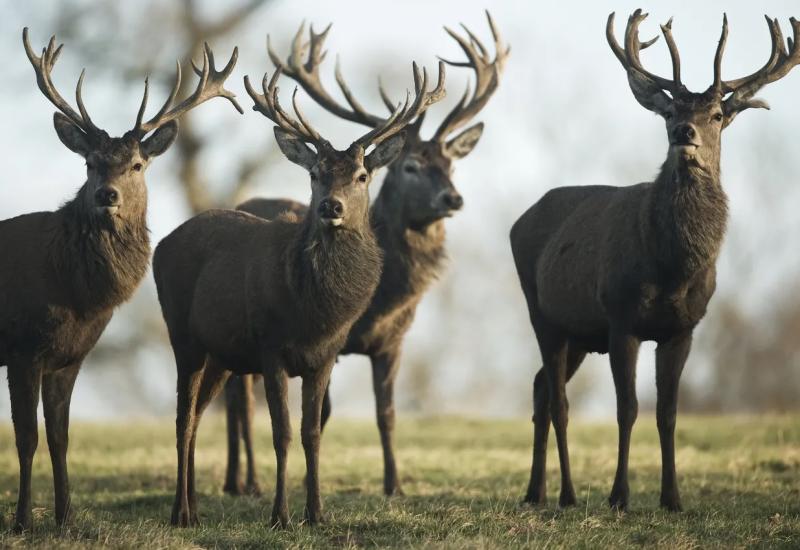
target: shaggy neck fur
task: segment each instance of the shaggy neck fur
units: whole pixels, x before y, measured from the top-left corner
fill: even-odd
[[[292,261],[288,262],[287,273],[289,285],[298,298],[303,318],[313,320],[315,329],[327,334],[341,328],[344,322],[347,329],[365,309],[370,300],[380,278],[382,265],[382,255],[366,216],[359,229],[342,228],[334,230],[323,228],[315,215],[307,215],[304,220],[297,240],[289,252]]]
[[[692,160],[687,160],[676,155],[669,155],[655,181],[649,211],[651,235],[647,238],[656,246],[654,254],[663,268],[682,275],[688,275],[713,265],[716,261],[726,228],[728,215],[727,198],[720,181],[719,159],[703,168]]]
[[[391,193],[392,186],[385,183],[371,210],[372,224],[377,235],[379,245],[385,253],[384,275],[381,281],[381,289],[379,293],[389,302],[393,301],[386,291],[397,300],[409,295],[421,295],[438,276],[446,258],[444,220],[440,219],[428,224],[421,228],[413,228],[408,216],[404,210],[402,198]]]
[[[139,212],[127,212],[125,218],[108,219],[97,215],[86,206],[89,202],[84,196],[86,189],[84,185],[73,200],[60,207],[59,212],[62,217],[62,227],[54,239],[52,250],[52,258],[56,272],[63,277],[64,287],[68,289],[71,304],[79,314],[84,315],[116,307],[130,298],[147,271],[150,255],[149,233],[146,223],[146,209]]]

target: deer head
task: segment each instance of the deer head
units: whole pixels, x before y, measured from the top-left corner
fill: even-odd
[[[52,37],[40,56],[36,55],[30,45],[27,27],[23,31],[23,43],[28,57],[35,71],[38,87],[47,99],[59,109],[54,115],[55,130],[63,144],[86,159],[87,180],[82,190],[86,210],[100,218],[110,221],[143,215],[147,196],[144,173],[151,160],[166,151],[176,138],[178,129],[177,119],[189,110],[214,97],[226,97],[239,112],[243,112],[232,93],[222,87],[234,67],[239,53],[235,48],[230,60],[222,71],[216,72],[212,50],[206,43],[202,70],[194,67],[200,79],[194,93],[179,104],[173,106],[181,81],[181,70],[178,64],[175,83],[167,100],[155,116],[147,122],[143,122],[148,96],[148,82],[146,78],[144,94],[134,128],[120,137],[112,137],[93,123],[82,100],[81,92],[85,71],[81,72],[76,89],[77,113],[62,97],[51,81],[51,72],[60,54],[63,45],[55,46],[55,36]]]
[[[478,123],[453,136],[455,132],[468,123],[486,104],[497,88],[500,76],[510,49],[503,44],[492,18],[487,11],[487,17],[494,41],[496,54],[493,58],[475,34],[465,27],[466,38],[447,28],[446,32],[455,39],[468,58],[463,62],[442,61],[450,65],[471,68],[475,74],[475,86],[473,90],[467,89],[464,95],[439,126],[431,139],[422,139],[419,133],[425,117],[423,112],[407,127],[405,146],[389,167],[389,175],[384,182],[384,188],[392,194],[392,202],[400,202],[411,227],[423,227],[460,209],[464,202],[452,182],[453,162],[468,155],[482,136],[483,123]],[[321,83],[319,69],[326,54],[322,49],[331,25],[319,34],[310,28],[308,42],[303,42],[306,25],[302,25],[295,36],[290,54],[284,64],[268,43],[269,55],[274,65],[302,86],[307,93],[321,106],[338,117],[374,128],[386,122],[386,118],[368,113],[353,95],[343,77],[337,60],[335,75],[338,85],[348,104],[344,106],[334,100]],[[379,83],[380,96],[391,114],[396,105]]]
[[[428,92],[428,75],[414,64],[415,97],[411,103],[407,93],[406,100],[395,107],[391,116],[355,141],[344,151],[337,150],[315,130],[303,115],[297,104],[297,88],[293,95],[293,106],[296,117],[288,115],[279,104],[276,83],[281,72],[280,67],[269,80],[265,74],[262,83],[263,95],[256,92],[250,84],[249,78],[245,76],[245,87],[255,104],[253,108],[275,123],[275,136],[281,150],[288,159],[306,169],[310,173],[312,192],[309,215],[329,230],[351,230],[359,232],[368,224],[369,199],[368,186],[376,170],[392,161],[402,151],[405,141],[404,129],[431,105],[444,97],[444,65],[440,62],[437,86]]]
[[[639,42],[638,27],[647,16],[637,9],[628,19],[623,48],[619,46],[614,36],[614,12],[609,15],[606,32],[609,45],[627,72],[630,86],[637,101],[647,109],[661,115],[665,120],[670,146],[670,157],[684,160],[703,168],[719,167],[721,133],[740,112],[750,108],[769,108],[765,101],[753,97],[760,88],[785,76],[800,60],[797,44],[800,22],[791,17],[794,38],[789,38],[787,50],[777,19],[766,18],[772,41],[772,49],[768,62],[752,75],[729,81],[721,80],[721,65],[728,32],[727,16],[723,16],[723,26],[714,61],[714,81],[706,91],[699,93],[690,92],[681,81],[679,52],[672,36],[672,19],[660,27],[671,55],[673,72],[672,79],[659,77],[644,69],[639,58],[640,50],[651,46],[658,37],[646,42]]]

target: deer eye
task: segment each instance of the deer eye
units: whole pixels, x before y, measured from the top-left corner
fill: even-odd
[[[139,172],[141,171],[143,167],[141,163],[135,163],[132,168],[134,171]]]
[[[718,122],[721,122],[723,119],[723,114],[721,113],[717,113],[713,115],[713,119]]]
[[[673,115],[671,114],[673,113],[667,112],[663,115],[666,121],[672,119]]]
[[[418,173],[419,169],[418,165],[415,163],[409,163],[405,164],[403,169],[405,173],[410,174],[414,174]]]
[[[363,173],[357,178],[359,182],[364,183],[366,183],[368,178],[366,173]]]
[[[310,172],[310,177],[312,181],[316,181],[317,180],[317,176],[315,172]]]

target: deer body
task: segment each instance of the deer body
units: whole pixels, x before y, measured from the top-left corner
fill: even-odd
[[[549,193],[528,211],[512,229],[513,249],[526,254],[518,268],[527,281],[536,281],[534,298],[542,315],[558,326],[568,328],[572,339],[587,351],[607,353],[610,319],[626,323],[638,339],[664,341],[677,332],[691,330],[703,316],[715,285],[715,263],[724,234],[727,216],[726,197],[719,182],[683,176],[666,166],[656,181],[625,188],[587,186],[557,189]]]
[[[212,51],[206,46],[201,81],[193,95],[172,110],[177,84],[157,116],[143,123],[148,93],[147,84],[134,128],[120,137],[111,137],[93,123],[81,99],[82,73],[76,90],[77,112],[61,97],[49,76],[62,50],[53,37],[38,57],[30,46],[27,28],[23,30],[23,45],[35,72],[39,89],[58,109],[54,116],[54,127],[62,143],[86,160],[87,179],[74,198],[54,212],[37,212],[0,222],[0,364],[7,366],[13,420],[20,467],[20,483],[14,527],[18,532],[31,527],[31,466],[38,443],[37,409],[41,390],[48,444],[53,468],[56,522],[62,526],[70,516],[70,496],[66,462],[70,403],[74,383],[83,360],[96,343],[111,318],[115,308],[130,298],[146,272],[150,254],[149,236],[146,224],[147,192],[143,174],[151,161],[171,145],[177,134],[177,118],[185,111],[215,96],[225,96],[235,105],[234,95],[221,87],[235,63],[237,51],[221,74],[214,69]]]
[[[323,234],[313,216],[300,221],[277,219],[269,222],[234,211],[212,210],[193,218],[177,229],[160,243],[154,257],[154,269],[169,327],[185,326],[210,358],[224,364],[235,374],[261,373],[264,367],[262,359],[265,355],[277,357],[291,376],[310,374],[303,369],[320,369],[332,361],[345,339],[349,328],[366,306],[380,274],[380,253],[371,232]],[[190,300],[179,292],[181,287],[191,288]],[[357,287],[348,283],[354,279],[364,285]]]
[[[661,506],[674,511],[681,509],[675,466],[674,443],[679,379],[691,347],[693,329],[704,316],[716,283],[715,266],[727,224],[727,199],[720,182],[721,131],[744,109],[767,106],[752,96],[764,85],[785,75],[800,59],[797,43],[800,24],[792,18],[794,37],[787,52],[777,21],[767,19],[774,44],[769,63],[755,74],[732,81],[721,80],[721,63],[727,36],[727,17],[715,56],[713,84],[703,93],[691,93],[680,81],[680,60],[669,22],[661,27],[672,58],[673,79],[666,79],[650,73],[640,64],[639,51],[656,41],[639,42],[638,27],[647,15],[637,9],[628,21],[623,49],[614,38],[614,13],[608,18],[606,39],[625,69],[636,101],[664,118],[669,142],[667,158],[654,182],[625,187],[565,187],[552,190],[520,217],[512,228],[510,239],[514,259],[544,364],[534,380],[534,443],[531,476],[524,502],[539,504],[546,500],[545,462],[550,420],[556,433],[561,475],[560,506],[574,505],[576,500],[571,478],[566,434],[568,405],[564,386],[589,352],[608,353],[616,391],[619,434],[618,465],[609,501],[612,507],[626,509],[629,503],[628,460],[631,432],[638,413],[635,380],[636,361],[641,341],[656,341],[657,422],[662,454]]]

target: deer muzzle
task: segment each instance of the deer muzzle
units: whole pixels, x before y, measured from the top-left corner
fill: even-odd
[[[321,201],[318,207],[318,212],[320,219],[324,225],[334,227],[342,225],[344,218],[344,205],[340,200],[333,198],[326,198]]]
[[[114,188],[109,186],[105,186],[98,189],[94,195],[96,210],[112,215],[117,212],[122,203],[121,194]]]

